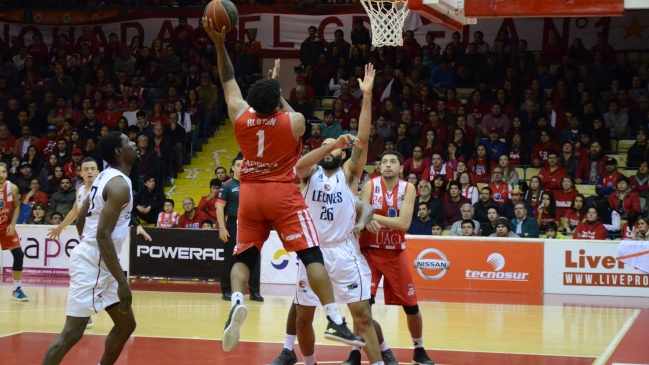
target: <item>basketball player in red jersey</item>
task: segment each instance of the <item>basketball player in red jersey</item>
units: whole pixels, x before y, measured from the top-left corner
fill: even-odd
[[[415,187],[411,184],[398,178],[403,170],[401,155],[391,151],[385,151],[381,158],[381,176],[373,179],[364,185],[362,193],[362,200],[371,204],[375,209],[374,219],[366,226],[367,230],[362,232],[360,238],[360,246],[372,272],[372,299],[373,303],[380,280],[384,278],[384,296],[386,305],[401,305],[407,316],[407,322],[414,346],[413,364],[435,365],[423,347],[422,333],[423,329],[422,318],[415,293],[414,284],[410,268],[413,262],[409,259],[405,250],[406,245],[405,234],[411,223],[416,195]],[[381,332],[378,325],[376,330]]]
[[[22,277],[24,253],[20,245],[20,240],[15,228],[16,223],[18,219],[20,210],[20,195],[17,186],[7,180],[8,173],[6,163],[0,163],[0,246],[2,250],[9,250],[14,258],[12,269],[14,288],[13,286],[12,300],[19,301],[28,301],[29,299],[23,292],[21,288],[21,281]],[[14,201],[18,204],[14,208]]]
[[[231,271],[232,307],[222,338],[223,351],[230,351],[238,344],[240,329],[247,315],[243,294],[251,271],[259,257],[262,246],[269,236],[272,223],[275,228],[286,250],[295,252],[306,267],[309,283],[324,307],[329,322],[324,337],[330,339],[364,347],[365,341],[350,331],[337,309],[330,280],[324,266],[324,262],[313,220],[301,194],[293,182],[296,175],[294,167],[301,154],[301,140],[306,128],[304,115],[295,112],[282,97],[279,82],[279,59],[275,63],[272,78],[258,81],[250,87],[245,101],[234,77],[234,70],[224,45],[226,34],[224,26],[220,33],[214,29],[211,19],[202,18],[204,28],[214,43],[219,71],[230,119],[234,121],[234,130],[243,158],[240,180],[240,204],[238,212],[238,241],[234,251],[235,263]],[[350,148],[354,137],[349,136],[347,145],[338,147]]]

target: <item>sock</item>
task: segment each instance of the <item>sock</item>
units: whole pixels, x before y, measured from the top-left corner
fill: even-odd
[[[379,362],[371,364],[372,365],[384,365],[384,362],[382,361]]]
[[[360,351],[361,349],[361,347],[359,346],[353,346],[352,349],[354,351]]]
[[[285,334],[287,335],[285,335],[284,348],[285,348],[292,351],[293,349],[294,351],[294,345],[296,337],[296,335]]]
[[[21,287],[21,280],[15,280],[14,278],[13,283],[14,287],[13,285],[14,292],[15,291],[19,288]]]
[[[389,348],[385,340],[380,344],[380,351],[383,352],[388,350]]]
[[[244,302],[244,295],[240,292],[234,292],[233,294],[232,292],[231,299],[232,306],[233,308],[235,304],[241,304],[241,306]]]
[[[340,315],[338,311],[337,305],[335,303],[325,304],[324,307],[325,311],[327,315],[331,320],[332,321],[338,325],[342,324],[343,322],[342,318]]]
[[[316,361],[315,352],[313,355],[307,356],[303,356],[304,364],[305,365],[316,365]]]
[[[415,348],[423,348],[423,337],[421,338],[412,338],[413,344]]]

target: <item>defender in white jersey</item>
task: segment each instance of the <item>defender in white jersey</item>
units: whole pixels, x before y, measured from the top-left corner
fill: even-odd
[[[325,266],[329,275],[337,304],[348,304],[353,319],[360,336],[366,340],[365,349],[371,364],[383,364],[377,336],[373,326],[369,301],[371,288],[371,274],[368,264],[360,251],[357,237],[371,219],[373,208],[368,204],[356,199],[355,193],[366,162],[371,116],[371,93],[373,82],[374,70],[372,65],[367,65],[364,79],[359,82],[364,95],[362,108],[359,120],[359,132],[352,151],[351,158],[342,164],[347,152],[339,148],[355,139],[350,135],[343,135],[336,140],[328,139],[323,142],[322,147],[303,156],[296,164],[296,173],[302,179],[301,188],[306,203],[314,219],[315,227],[319,237]],[[314,350],[315,338],[311,325],[316,307],[322,305],[310,286],[305,267],[299,265],[295,300],[287,321],[287,332],[284,349],[272,365],[291,365],[296,363],[297,359],[293,350],[293,342],[296,333],[300,333],[300,346],[305,365],[316,364]]]
[[[134,143],[130,142],[126,136],[119,132],[111,132],[100,139],[99,146],[100,156],[110,165],[93,182],[88,195],[78,213],[77,228],[81,236],[80,243],[73,250],[70,259],[70,288],[66,311],[67,318],[63,331],[49,347],[42,364],[59,364],[72,347],[81,339],[89,318],[105,309],[115,323],[107,338],[105,350],[99,365],[114,364],[118,359],[124,345],[135,329],[136,324],[131,307],[132,295],[126,278],[119,263],[118,256],[127,237],[132,207],[132,190],[129,175],[133,164],[139,160]]]

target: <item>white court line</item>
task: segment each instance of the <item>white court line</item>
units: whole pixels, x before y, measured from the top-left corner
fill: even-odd
[[[611,365],[649,365],[647,364],[637,364],[621,363],[614,363]]]
[[[24,332],[25,331],[18,331],[20,332],[15,332],[2,335],[0,335],[0,338],[7,337],[20,334]]]
[[[631,316],[627,320],[623,326],[618,333],[609,344],[602,354],[592,365],[604,365],[608,360],[617,346],[639,315],[641,310],[635,310]]]

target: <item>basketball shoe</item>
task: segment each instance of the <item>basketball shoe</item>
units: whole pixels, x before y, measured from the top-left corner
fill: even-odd
[[[296,364],[298,360],[294,351],[295,350],[289,350],[285,348],[284,348],[281,353],[270,365],[292,365]]]
[[[24,293],[21,288],[22,287],[18,287],[12,294],[12,300],[24,302],[29,300],[29,299]]]
[[[382,359],[385,365],[398,365],[398,362],[393,353],[391,349],[387,349],[386,351],[381,352]]]
[[[413,364],[418,365],[435,365],[434,361],[429,358],[424,348],[423,347],[419,347],[414,349]]]
[[[228,352],[235,348],[239,342],[240,334],[240,329],[247,316],[248,311],[246,306],[241,304],[235,304],[231,309],[228,319],[225,326],[222,338],[222,346],[224,351]]]
[[[328,325],[324,335],[324,337],[330,340],[342,342],[354,346],[360,346],[362,347],[366,345],[366,342],[360,337],[356,335],[351,331],[347,327],[344,316],[342,324],[338,325],[334,322],[327,316],[328,321]]]
[[[352,350],[349,355],[348,359],[340,364],[343,365],[361,365],[361,354],[359,350]]]
[[[93,323],[92,318],[89,318],[88,323],[87,321],[86,329],[90,329],[93,328]]]

